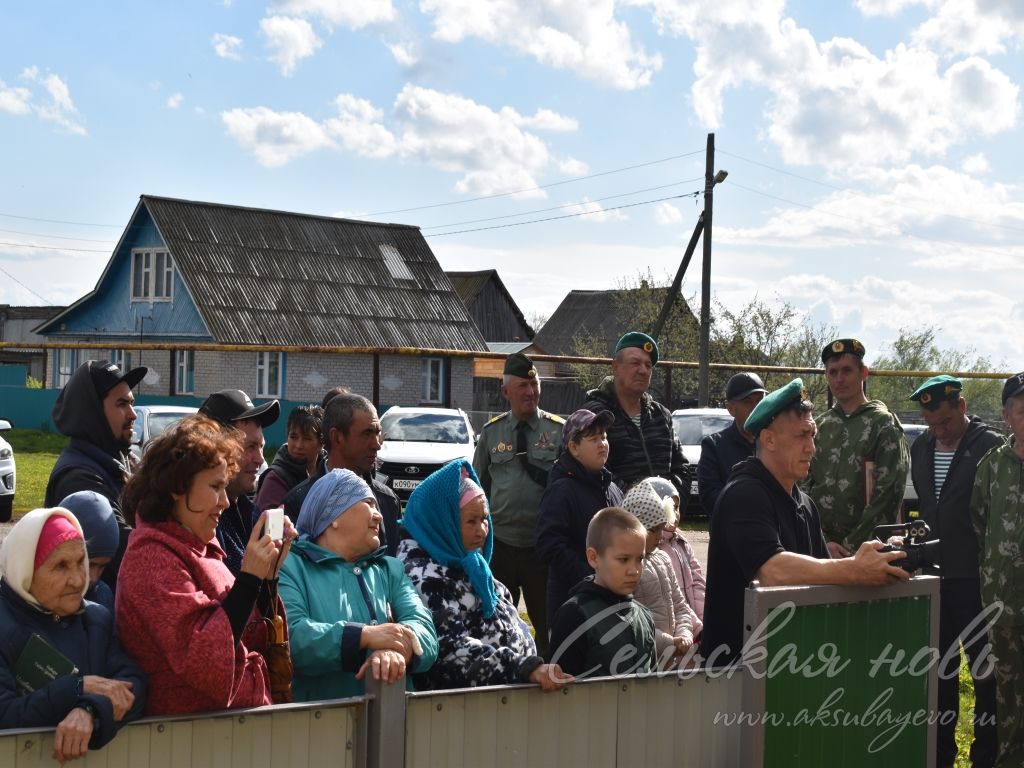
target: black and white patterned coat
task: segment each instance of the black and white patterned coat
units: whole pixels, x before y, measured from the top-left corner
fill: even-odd
[[[400,543],[397,554],[427,609],[432,613],[439,644],[437,659],[428,672],[416,677],[416,688],[444,689],[529,682],[529,676],[542,662],[528,628],[519,616],[508,589],[498,581],[494,583],[498,598],[495,615],[487,620],[480,611],[480,600],[473,591],[465,573],[461,568],[439,564],[413,539],[407,538]]]

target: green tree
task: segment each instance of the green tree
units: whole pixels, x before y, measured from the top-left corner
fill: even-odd
[[[912,371],[950,373],[959,371],[982,372],[994,370],[991,359],[978,355],[972,347],[965,350],[941,349],[936,342],[937,328],[914,329],[902,327],[897,338],[891,345],[888,352],[874,359],[871,367],[880,370]],[[927,377],[875,376],[868,379],[869,396],[884,401],[890,410],[916,415],[917,407],[908,397]],[[1001,412],[1001,380],[965,379],[963,394],[971,411],[991,417]]]

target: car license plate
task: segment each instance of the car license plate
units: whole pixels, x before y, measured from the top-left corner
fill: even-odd
[[[397,490],[412,490],[416,488],[421,481],[419,480],[413,480],[397,478],[393,480],[393,487]]]

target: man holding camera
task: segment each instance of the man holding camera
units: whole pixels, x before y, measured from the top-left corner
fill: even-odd
[[[816,425],[813,416],[813,405],[808,399],[801,379],[797,379],[763,398],[744,423],[744,429],[755,438],[755,456],[737,464],[719,498],[711,524],[708,558],[707,587],[701,652],[709,665],[720,666],[737,660],[741,654],[743,629],[744,589],[755,578],[764,586],[831,584],[888,585],[907,580],[910,575],[895,562],[907,557],[904,551],[879,552],[883,545],[880,541],[864,541],[853,557],[830,560],[814,501],[797,486],[806,476],[815,450]]]
[[[982,604],[986,607],[1001,606],[1001,610],[992,617],[990,635],[995,658],[998,752],[996,766],[1024,766],[1024,709],[1021,705],[1021,692],[1024,682],[1024,524],[1024,373],[1019,373],[1005,380],[1002,392],[1003,417],[1011,432],[1010,441],[989,451],[979,462],[971,502],[971,514],[978,543]]]
[[[957,753],[955,736],[959,705],[958,671],[960,664],[960,642],[964,643],[971,669],[981,671],[989,639],[983,628],[965,631],[982,612],[977,540],[971,520],[970,505],[978,464],[989,450],[1006,442],[998,432],[976,417],[968,417],[960,379],[947,375],[931,377],[909,397],[920,405],[922,418],[929,428],[911,447],[911,476],[919,499],[921,516],[931,529],[931,537],[940,539],[940,651],[943,661],[939,669],[937,741],[937,766],[953,766]],[[974,740],[970,752],[973,768],[993,766],[996,757],[995,686],[991,674],[974,680],[975,701]]]

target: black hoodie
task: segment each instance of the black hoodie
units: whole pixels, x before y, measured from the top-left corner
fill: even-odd
[[[60,433],[71,438],[69,444],[60,455],[51,472],[45,494],[44,507],[55,507],[70,493],[86,490],[95,491],[109,500],[120,528],[120,544],[112,562],[104,571],[103,579],[114,591],[117,573],[130,529],[119,505],[119,498],[129,471],[127,448],[114,437],[105,414],[102,399],[96,394],[87,362],[78,367],[56,400],[52,413],[53,420]]]
[[[707,586],[701,653],[707,658],[722,645],[729,648],[708,661],[715,666],[726,664],[739,656],[743,640],[744,592],[763,564],[780,552],[792,552],[822,559],[829,558],[816,507],[810,497],[797,486],[789,494],[758,458],[752,457],[736,465],[718,500],[711,521],[708,555]]]

